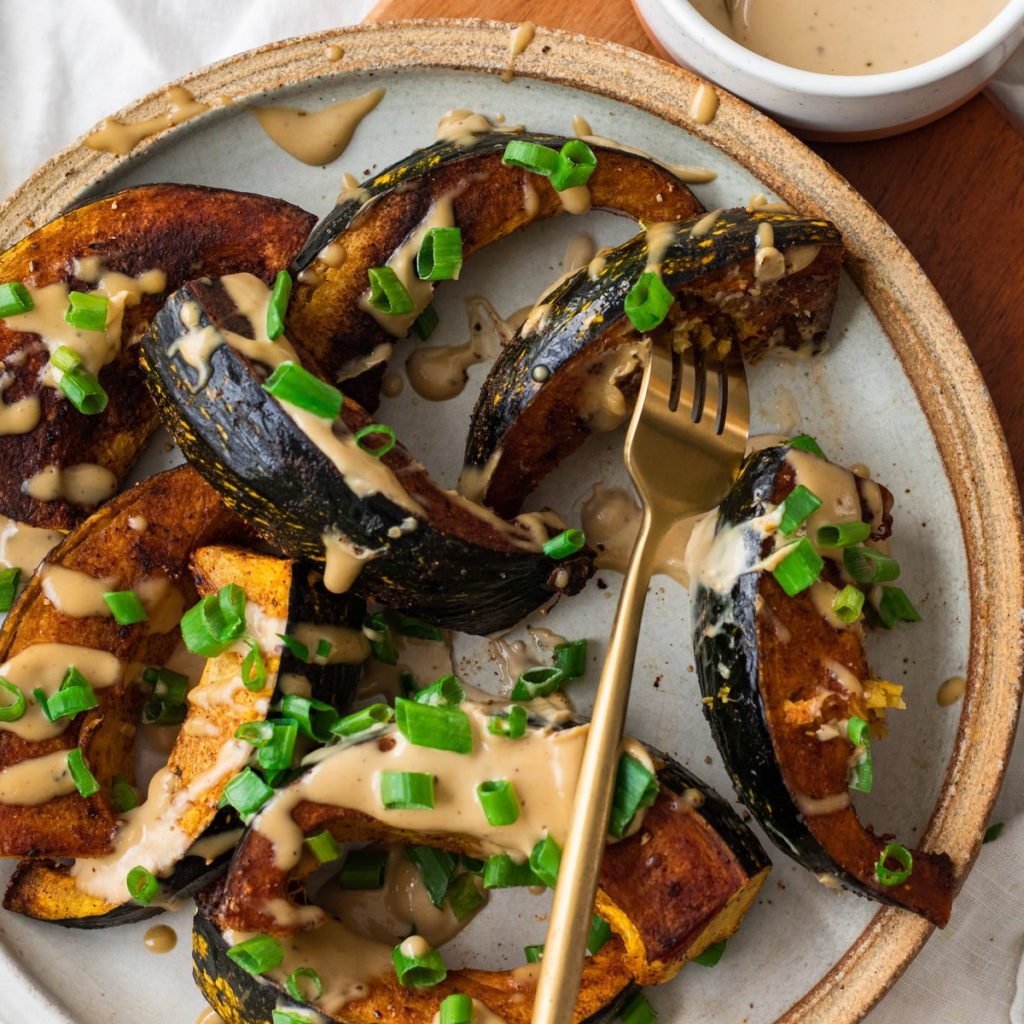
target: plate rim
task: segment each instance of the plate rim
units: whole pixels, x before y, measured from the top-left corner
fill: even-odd
[[[963,336],[923,270],[884,220],[839,174],[780,125],[716,85],[721,105],[711,124],[697,124],[688,114],[689,100],[703,79],[687,70],[616,43],[538,26],[534,42],[516,61],[516,75],[579,89],[630,105],[709,142],[803,212],[831,218],[843,231],[846,269],[878,319],[926,416],[954,497],[967,556],[970,603],[970,632],[967,682],[955,744],[921,846],[950,852],[960,886],[980,847],[982,832],[1004,776],[1016,729],[1024,664],[1024,541],[1019,493],[1007,445],[984,381]],[[181,84],[207,103],[226,94],[238,102],[270,90],[364,72],[426,68],[501,73],[507,66],[510,23],[482,19],[420,19],[361,24],[288,38],[236,54],[174,80],[122,108],[112,117],[132,121],[165,113],[167,89]],[[899,977],[929,937],[933,927],[907,912],[882,907],[840,959],[774,1024],[852,1024],[863,1017]],[[83,191],[188,127],[187,123],[158,132],[124,156],[95,152],[80,137],[40,166],[0,204],[0,240],[4,247],[59,213]],[[323,50],[332,43],[344,44],[344,58],[329,64]],[[193,120],[207,120],[226,109],[215,107]],[[1005,509],[1005,515],[985,514],[993,508]]]

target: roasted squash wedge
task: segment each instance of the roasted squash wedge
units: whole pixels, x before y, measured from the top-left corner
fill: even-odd
[[[558,833],[567,820],[587,727],[582,723],[560,726],[532,716],[524,737],[511,741],[488,732],[489,716],[506,713],[508,704],[466,702],[461,705],[473,750],[460,753],[433,750],[407,742],[401,729],[381,727],[367,740],[336,750],[266,805],[252,824],[216,897],[202,904],[196,925],[195,970],[203,994],[226,1019],[251,1024],[266,1022],[288,971],[300,966],[306,945],[324,949],[317,932],[335,927],[322,909],[296,900],[316,859],[303,852],[302,836],[327,829],[338,842],[376,841],[421,844],[477,857],[499,854],[525,858],[536,840]],[[632,745],[628,753],[650,759],[657,791],[642,818],[634,820],[627,837],[606,847],[595,908],[617,935],[588,962],[576,1017],[582,1021],[606,1006],[630,984],[660,983],[673,977],[686,961],[735,932],[771,867],[755,838],[722,799],[666,756]],[[340,1008],[329,999],[315,1008],[342,1022],[406,1020],[429,1024],[443,997],[456,990],[476,998],[511,1024],[528,1023],[535,977],[528,971],[450,971],[442,983],[427,989],[402,989],[383,956],[360,982],[359,995]],[[228,969],[224,943],[254,932],[277,935],[290,952],[281,968],[258,980],[242,978]],[[385,772],[419,772],[436,779],[433,810],[385,809],[382,805]],[[511,825],[490,826],[472,795],[478,782],[496,776],[514,779],[521,813]],[[371,949],[361,944],[360,959],[366,965]]]
[[[352,586],[363,596],[446,627],[483,635],[509,626],[558,594],[577,592],[593,570],[588,550],[558,560],[544,555],[538,535],[438,487],[402,445],[397,443],[378,458],[371,448],[385,437],[360,445],[357,435],[372,426],[372,419],[353,399],[346,400],[335,423],[270,395],[261,382],[270,365],[301,358],[283,337],[267,342],[266,315],[269,290],[252,275],[236,275],[211,282],[193,281],[171,298],[142,344],[148,383],[167,426],[191,462],[223,494],[225,501],[290,556],[327,563],[328,587]],[[303,351],[301,361],[316,366]],[[186,332],[185,318],[196,325]]]
[[[840,568],[842,551],[825,552],[823,576],[809,589],[789,597],[761,561],[769,559],[779,525],[779,509],[796,486],[805,486],[822,500],[822,509],[811,517],[808,535],[823,522],[867,521],[871,526],[871,540],[883,546],[889,532],[891,497],[882,488],[810,453],[776,445],[750,455],[716,518],[707,519],[690,546],[695,567],[693,621],[695,659],[708,722],[739,796],[781,849],[810,870],[866,897],[913,911],[940,926],[947,922],[955,886],[951,861],[945,853],[912,849],[912,869],[904,882],[893,882],[900,874],[882,855],[889,842],[859,822],[847,785],[859,756],[845,723],[857,717],[879,732],[886,705],[901,706],[898,687],[869,677],[861,625],[836,621],[833,608],[836,593],[851,580]]]
[[[391,341],[405,334],[416,315],[374,318],[359,300],[368,290],[367,270],[390,263],[399,274],[415,259],[418,235],[431,226],[458,225],[466,256],[528,224],[562,212],[567,206],[544,177],[501,163],[505,147],[512,138],[559,150],[568,140],[560,136],[489,130],[481,117],[471,118],[456,126],[456,137],[442,140],[395,163],[340,198],[339,204],[312,233],[294,267],[309,283],[297,283],[289,310],[288,333],[311,353],[331,379],[352,376],[342,387],[366,408],[375,410],[385,354]],[[686,219],[703,208],[676,174],[650,157],[597,139],[589,140],[598,162],[588,184],[590,204],[646,222]]]
[[[134,734],[142,696],[131,675],[146,665],[163,666],[179,642],[178,621],[182,610],[197,599],[187,561],[195,546],[238,535],[245,527],[195,471],[183,466],[150,478],[108,503],[74,531],[45,559],[20,596],[0,632],[2,675],[22,690],[29,704],[23,718],[0,724],[0,786],[7,802],[0,800],[0,857],[69,857],[99,855],[109,850],[116,819],[111,800],[111,782],[116,775],[132,777]],[[49,725],[32,693],[39,686],[49,695],[58,689],[65,671],[74,664],[96,690],[98,707]],[[71,785],[51,799],[32,760],[44,758],[58,759],[77,746],[102,788],[86,800]],[[102,590],[136,590],[149,604],[149,621],[130,626],[120,626],[104,607]],[[74,604],[81,593],[92,607]]]
[[[516,336],[500,353],[482,387],[468,435],[462,491],[507,516],[515,513],[540,480],[596,430],[607,430],[623,422],[638,384],[645,344],[625,313],[626,298],[641,275],[655,266],[676,301],[659,331],[668,333],[678,350],[693,343],[705,350],[736,344],[746,358],[755,360],[776,347],[817,351],[823,343],[837,295],[842,239],[833,224],[792,214],[733,209],[672,225],[659,223],[557,284],[539,303]],[[763,271],[772,265],[754,257],[768,230],[772,235],[777,277]]]
[[[80,205],[35,231],[0,256],[0,281],[26,284],[36,306],[32,311],[0,320],[0,515],[40,527],[67,529],[84,519],[96,497],[86,493],[70,501],[67,487],[26,488],[22,485],[49,467],[100,466],[119,485],[159,421],[142,382],[134,346],[168,293],[193,276],[245,271],[270,279],[295,256],[316,218],[281,200],[238,192],[174,184],[138,186]],[[98,376],[110,402],[99,415],[82,415],[56,387],[41,385],[51,351],[61,344],[72,347]],[[106,332],[75,330],[63,320],[69,292],[97,290],[110,296]]]
[[[370,651],[361,630],[364,609],[361,600],[327,593],[318,575],[300,563],[235,548],[212,546],[195,551],[192,566],[199,595],[213,594],[232,583],[244,588],[252,634],[260,647],[266,671],[264,686],[253,691],[242,684],[241,666],[246,647],[240,643],[206,662],[199,684],[189,692],[187,715],[166,763],[150,783],[147,801],[122,817],[110,854],[94,859],[80,859],[70,866],[43,860],[23,861],[11,880],[3,904],[8,910],[71,927],[95,928],[134,922],[161,912],[161,905],[142,906],[132,903],[124,881],[129,871],[140,864],[164,880],[169,898],[184,899],[210,883],[226,865],[232,842],[217,857],[189,856],[186,851],[214,824],[224,787],[249,761],[253,747],[234,736],[244,723],[265,719],[280,679],[302,677],[299,686],[313,697],[346,711],[354,693],[361,663]],[[301,660],[277,638],[280,632],[300,636],[311,629],[333,645],[327,659]]]

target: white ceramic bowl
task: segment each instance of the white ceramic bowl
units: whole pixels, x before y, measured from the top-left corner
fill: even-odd
[[[792,68],[750,51],[711,25],[685,0],[632,0],[650,38],[665,55],[747,100],[806,137],[850,139],[880,137],[905,131],[935,119],[966,101],[983,87],[1024,39],[1024,0],[1009,0],[1005,8],[976,35],[939,57],[906,69],[873,75],[828,75]]]

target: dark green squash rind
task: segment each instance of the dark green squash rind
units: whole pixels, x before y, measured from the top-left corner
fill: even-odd
[[[478,543],[419,519],[416,529],[391,538],[387,531],[400,528],[409,513],[382,495],[356,496],[333,463],[306,436],[261,385],[250,363],[227,344],[215,349],[210,359],[211,377],[204,388],[193,392],[194,370],[167,349],[182,330],[179,312],[184,301],[196,301],[202,311],[201,325],[220,321],[211,309],[220,294],[210,285],[194,282],[171,297],[141,345],[148,384],[166,425],[192,464],[223,495],[223,500],[289,556],[323,562],[323,534],[334,529],[367,550],[386,549],[386,555],[367,561],[354,586],[355,591],[389,607],[465,633],[487,634],[514,624],[561,592],[575,594],[593,571],[588,551],[557,561],[539,552],[517,549],[489,526]],[[350,400],[342,411],[343,417],[368,417]],[[384,459],[410,458],[400,448]],[[444,494],[433,487],[441,504]]]
[[[562,402],[542,413],[533,402],[546,391],[562,385],[560,374],[572,373],[577,361],[601,344],[613,349],[623,342],[637,342],[638,334],[625,316],[625,299],[648,264],[648,244],[644,233],[607,252],[604,265],[593,279],[586,267],[560,282],[537,303],[547,306],[547,313],[532,329],[528,322],[500,353],[485,380],[472,417],[464,461],[467,467],[481,470],[494,456],[498,461],[487,468],[488,486],[482,500],[503,515],[512,515],[541,478],[584,441],[588,431],[579,411]],[[821,346],[831,315],[838,283],[842,236],[829,221],[804,218],[795,214],[738,210],[722,211],[711,230],[694,238],[690,231],[700,218],[680,222],[660,264],[664,285],[681,301],[714,276],[736,271],[746,261],[750,283],[756,285],[752,271],[758,226],[771,224],[776,248],[784,250],[819,245],[824,250],[806,270],[783,277],[778,283],[761,286],[761,291],[780,307],[775,322],[790,332],[784,341],[789,348],[809,339],[815,351]],[[819,307],[808,314],[804,303],[793,309],[788,289],[801,287],[808,274],[821,274],[813,297]],[[757,358],[767,350],[765,339],[758,336],[742,347],[745,358]],[[805,339],[795,331],[800,318],[803,332],[813,327],[813,337]],[[534,367],[545,368],[543,380],[534,379]]]

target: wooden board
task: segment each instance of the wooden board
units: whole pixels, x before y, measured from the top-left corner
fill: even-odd
[[[1019,482],[1024,478],[1024,403],[1020,398],[1020,380],[1024,378],[1024,306],[1017,291],[1024,279],[1024,138],[986,97],[980,96],[938,122],[896,138],[864,143],[812,143],[813,148],[839,170],[891,225],[926,271],[958,322],[987,381],[1007,436]],[[516,22],[524,20],[615,41],[653,54],[654,50],[627,0],[440,0],[382,0],[367,18],[374,21],[435,17],[478,17]]]

